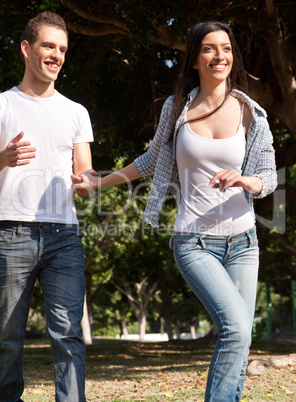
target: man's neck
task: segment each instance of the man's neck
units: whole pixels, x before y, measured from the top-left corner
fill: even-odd
[[[17,87],[19,90],[28,95],[34,97],[40,97],[44,98],[53,96],[55,91],[54,84],[54,82],[47,83],[39,82],[33,84],[29,82],[28,82],[24,79]]]

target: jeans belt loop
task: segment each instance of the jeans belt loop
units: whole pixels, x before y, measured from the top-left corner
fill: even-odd
[[[20,223],[18,226],[17,224],[16,235],[16,236],[20,236],[21,234],[22,229],[22,225]]]
[[[201,245],[203,249],[206,249],[206,244],[204,240],[206,236],[207,235],[202,235],[200,238]]]
[[[248,229],[246,232],[246,234],[248,238],[249,244],[249,248],[253,243],[253,239]]]

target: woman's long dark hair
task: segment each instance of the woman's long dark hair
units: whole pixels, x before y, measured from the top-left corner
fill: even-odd
[[[206,35],[212,32],[222,30],[228,34],[232,48],[233,58],[233,64],[231,72],[227,79],[227,89],[224,100],[218,107],[208,114],[204,116],[198,117],[194,120],[202,119],[211,115],[217,111],[223,104],[232,90],[233,89],[238,89],[247,92],[247,81],[242,59],[241,53],[233,33],[229,25],[225,23],[209,21],[209,22],[199,23],[193,27],[188,35],[186,49],[182,65],[180,74],[175,87],[175,101],[173,111],[173,113],[175,124],[185,105],[187,98],[187,96],[192,89],[200,85],[199,73],[193,67],[196,63],[197,58],[201,50],[202,41]]]

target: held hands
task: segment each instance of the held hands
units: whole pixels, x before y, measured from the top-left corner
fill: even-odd
[[[35,154],[36,148],[34,147],[30,147],[31,143],[28,141],[19,141],[24,137],[24,133],[22,130],[7,146],[0,154],[0,169],[3,169],[5,167],[14,167],[19,166],[26,165],[30,163],[30,159],[35,158]]]
[[[94,191],[96,187],[100,187],[100,183],[101,179],[97,177],[97,173],[94,169],[90,169],[78,175],[71,174],[72,186],[72,188],[76,193],[80,195],[85,196]]]
[[[216,188],[220,190],[220,192],[225,192],[227,188],[234,187],[242,187],[248,191],[254,194],[260,194],[263,186],[262,180],[258,177],[240,176],[236,171],[232,170],[224,169],[213,176],[209,184],[212,188]]]

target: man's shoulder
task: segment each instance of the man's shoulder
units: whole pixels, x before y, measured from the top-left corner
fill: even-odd
[[[15,87],[0,93],[0,109],[1,115],[7,113],[10,106],[14,104],[15,96],[16,96]]]
[[[56,90],[55,93],[55,98],[57,102],[58,103],[62,105],[62,108],[64,111],[64,113],[67,109],[70,114],[77,114],[78,116],[88,114],[87,108],[82,105],[82,104],[75,101],[67,97]]]
[[[60,92],[56,90],[55,92],[56,100],[57,98],[60,102],[64,102],[64,103],[69,105],[69,107],[78,108],[84,108],[84,106],[80,103],[75,101],[60,93]]]
[[[9,89],[2,92],[0,92],[0,98],[1,100],[8,99],[15,96],[17,92],[16,87],[13,87]]]

